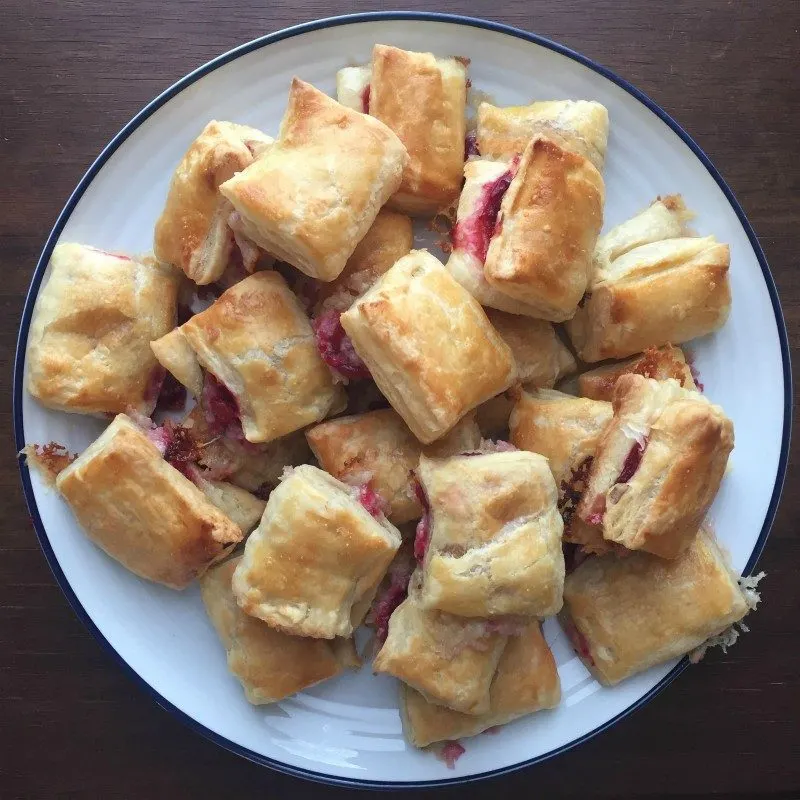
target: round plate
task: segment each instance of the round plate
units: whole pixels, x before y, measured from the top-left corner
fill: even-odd
[[[107,146],[76,188],[50,235],[35,272],[23,316],[15,369],[14,413],[17,443],[57,441],[79,451],[101,431],[101,421],[43,410],[23,392],[25,350],[32,309],[53,247],[60,238],[112,250],[142,253],[151,249],[153,225],[162,207],[172,171],[188,144],[210,118],[248,123],[275,135],[294,74],[333,94],[337,69],[367,60],[374,42],[469,57],[472,83],[502,105],[561,98],[595,99],[610,109],[611,129],[605,175],[607,191],[606,225],[618,224],[662,194],[682,193],[689,207],[699,212],[694,227],[731,245],[732,315],[721,332],[691,344],[708,396],[723,406],[736,425],[736,446],[729,471],[710,515],[738,570],[751,570],[768,534],[784,477],[790,424],[790,378],[786,334],[773,281],[755,236],[730,190],[697,145],[655,104],[617,76],[566,48],[525,32],[481,20],[432,14],[390,12],[327,19],[266,36],[221,56],[182,79],[139,113]],[[22,465],[23,486],[42,547],[61,586],[85,623],[162,705],[209,738],[239,754],[284,771],[327,782],[378,786],[438,784],[487,776],[541,761],[599,732],[654,695],[683,669],[685,662],[662,665],[610,689],[600,688],[573,654],[557,624],[549,619],[544,628],[559,665],[564,697],[558,709],[536,714],[466,742],[467,752],[452,771],[432,755],[410,747],[403,740],[393,681],[366,668],[272,706],[252,707],[226,669],[225,654],[206,616],[196,587],[179,594],[135,578],[87,540],[62,501]]]

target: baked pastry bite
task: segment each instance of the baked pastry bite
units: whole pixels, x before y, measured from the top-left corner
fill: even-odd
[[[730,261],[729,247],[710,236],[673,238],[636,247],[612,261],[609,267],[595,276],[595,283],[566,329],[581,359],[589,363],[609,358],[624,358],[647,349],[668,343],[679,344],[717,330],[724,324],[730,312],[731,294],[728,274]]]
[[[613,401],[614,415],[598,444],[597,452],[591,467],[587,489],[576,511],[585,522],[602,527],[604,538],[634,550],[645,550],[665,558],[675,558],[688,547],[695,536],[719,488],[734,441],[733,425],[720,407],[712,404],[699,393],[681,388],[675,380],[658,381],[631,374],[621,376],[616,383]]]
[[[383,394],[422,443],[429,443],[441,437],[472,409],[510,386],[515,380],[516,370],[510,349],[491,325],[478,302],[452,278],[437,259],[428,252],[416,250],[401,259],[341,317],[341,323]]]
[[[339,70],[336,76],[337,102],[347,107],[365,114],[369,114],[369,105],[370,101],[372,72],[371,64],[366,65],[345,67]]]
[[[484,263],[484,275],[489,285],[501,292],[525,303],[534,310],[531,315],[552,321],[564,321],[572,317],[587,288],[592,269],[592,257],[603,219],[604,183],[599,171],[584,157],[568,151],[552,140],[540,136],[531,140],[522,155],[512,180],[503,197]]]
[[[382,409],[361,414],[329,420],[307,429],[305,433],[310,447],[324,470],[338,479],[354,487],[367,486],[381,497],[387,518],[396,525],[421,518],[423,509],[415,493],[411,472],[417,467],[422,453],[444,456],[477,449],[481,437],[473,414],[468,414],[445,436],[427,447],[422,446],[394,409]]]
[[[318,353],[313,330],[299,302],[278,272],[261,271],[232,286],[212,306],[192,317],[167,339],[180,341],[180,347],[165,347],[164,341],[153,343],[153,350],[160,358],[169,353],[163,364],[181,381],[201,367],[205,370],[201,399],[206,415],[216,419],[214,432],[218,434],[230,429],[241,430],[248,442],[268,442],[322,419],[333,411],[344,407],[344,394]],[[197,385],[187,387],[197,392]]]
[[[563,523],[557,508],[557,489],[545,458],[533,452],[513,451],[463,455],[440,459],[431,459],[423,455],[416,472],[426,502],[425,537],[419,605],[471,618],[485,618],[507,615],[542,618],[556,613],[561,609],[564,574],[564,560],[561,545]]]
[[[561,687],[555,660],[542,634],[540,622],[530,622],[518,636],[510,637],[500,659],[489,690],[489,708],[486,713],[478,716],[460,713],[443,706],[430,703],[419,693],[406,685],[401,685],[400,709],[405,737],[416,747],[425,747],[436,742],[450,741],[475,735],[523,716],[542,710],[556,707],[561,701]]]
[[[254,530],[259,522],[266,506],[266,502],[245,489],[227,481],[211,479],[207,477],[204,470],[196,466],[191,468],[187,477],[200,489],[208,500],[228,517],[242,532],[246,536]]]
[[[210,284],[220,278],[228,263],[234,244],[234,235],[229,223],[233,209],[217,189],[222,183],[251,164],[273,144],[272,138],[249,126],[215,120],[208,123],[183,156],[172,178],[165,207],[155,226],[154,253],[159,260],[176,266],[198,285]]]
[[[410,252],[413,246],[412,220],[407,216],[384,208],[380,211],[375,220],[348,260],[342,273],[330,283],[317,283],[314,289],[313,316],[318,317],[332,311],[344,312],[386,272],[402,257]]]
[[[605,273],[616,259],[633,249],[640,246],[669,239],[692,236],[687,223],[695,216],[686,206],[680,195],[671,195],[663,197],[659,197],[645,209],[630,219],[614,227],[598,239],[593,258],[594,272],[592,283],[605,277]]]
[[[247,613],[263,620],[272,627],[292,635],[331,639],[338,636],[348,637],[363,620],[377,588],[401,542],[400,534],[372,504],[359,502],[359,492],[313,466],[303,465],[289,471],[270,496],[259,527],[247,540],[243,558],[234,574],[233,589],[240,607]]]
[[[226,650],[228,669],[241,682],[248,702],[259,705],[273,703],[342,673],[346,668],[358,668],[360,663],[351,639],[324,640],[289,636],[246,614],[239,608],[231,587],[232,574],[242,559],[236,556],[208,571],[200,580],[202,598],[209,617]]]
[[[61,411],[90,414],[115,414],[129,409],[148,416],[155,408],[164,373],[150,350],[149,341],[167,333],[175,323],[179,274],[167,267],[73,243],[56,245],[51,257],[49,275],[37,298],[32,318],[26,354],[28,392],[44,406]]]
[[[610,686],[657,664],[694,651],[693,658],[699,660],[708,645],[720,644],[725,648],[736,640],[738,632],[731,627],[756,606],[760,598],[754,587],[761,577],[740,579],[732,570],[712,534],[704,528],[677,559],[665,560],[641,551],[621,560],[611,556],[586,560],[566,578],[561,623],[584,664],[601,683]]]
[[[467,714],[486,714],[489,710],[489,688],[509,636],[501,632],[502,627],[483,620],[472,620],[422,608],[418,599],[419,572],[412,576],[408,596],[397,608],[389,619],[388,635],[373,663],[374,672],[393,675],[420,693],[427,700]]]
[[[644,352],[626,361],[609,364],[587,371],[578,376],[578,388],[581,396],[597,400],[612,401],[614,387],[619,377],[624,374],[637,374],[657,380],[675,379],[682,387],[692,390],[698,390],[692,371],[681,348],[668,344],[658,348],[649,348]]]
[[[431,215],[451,204],[459,194],[464,156],[464,143],[466,131],[466,98],[467,72],[465,62],[456,58],[438,58],[431,53],[413,52],[377,43],[373,49],[369,86],[361,90],[360,98],[363,110],[384,123],[397,134],[410,154],[399,190],[387,201],[391,208],[415,215]],[[351,73],[336,84],[345,87],[346,100],[354,97],[351,86],[359,84],[359,77]]]
[[[337,277],[374,221],[380,209],[399,186],[408,157],[404,146],[393,132],[378,120],[346,108],[312,86],[295,77],[290,88],[288,104],[275,145],[258,160],[221,185],[220,190],[241,216],[241,229],[257,245],[313,278],[329,281]]]
[[[124,414],[120,414],[80,456],[58,474],[56,485],[88,537],[114,559],[139,576],[175,589],[183,589],[211,564],[226,554],[243,537],[240,528],[214,506],[193,483],[165,460],[155,443]]]
[[[490,322],[510,348],[517,366],[518,382],[531,387],[551,387],[563,377],[577,370],[577,362],[567,347],[558,336],[552,324],[545,321],[498,311],[494,309],[487,309],[486,313]]]
[[[605,541],[599,528],[588,525],[574,515],[585,488],[598,444],[612,417],[612,407],[610,403],[574,397],[555,390],[541,389],[520,393],[510,419],[510,440],[518,448],[540,454],[547,458],[558,489],[558,507],[564,522],[563,537],[565,541],[581,545],[586,552],[602,553],[612,549],[613,545]]]
[[[597,170],[603,171],[609,128],[608,110],[598,102],[579,100],[561,100],[557,101],[539,101],[526,106],[498,107],[486,102],[479,104],[477,115],[477,144],[482,157],[508,159],[523,152],[529,141],[537,135],[544,135],[558,143],[562,147],[590,160]]]

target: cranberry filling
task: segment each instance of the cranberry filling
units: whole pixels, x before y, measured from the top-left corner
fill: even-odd
[[[159,365],[153,368],[148,379],[144,392],[144,402],[149,406],[155,406],[167,373],[164,367]]]
[[[560,481],[558,507],[564,521],[565,533],[569,528],[577,507],[588,485],[589,474],[594,457],[590,456],[581,462],[579,466],[572,471],[572,475],[568,481]]]
[[[379,493],[375,491],[369,483],[365,483],[360,487],[358,497],[359,501],[364,507],[373,517],[378,518],[383,515],[385,508],[385,502]]]
[[[417,524],[414,543],[414,556],[417,562],[421,564],[430,543],[431,527],[431,519],[430,506],[426,495],[420,483],[416,480],[414,483],[414,491],[418,500],[423,507],[424,512],[422,517]]]
[[[409,584],[412,572],[412,565],[406,565],[400,568],[393,567],[390,571],[390,583],[376,603],[373,609],[373,615],[375,623],[376,639],[381,645],[385,641],[388,633],[389,620],[394,611],[407,597]]]
[[[457,222],[452,233],[452,241],[455,248],[464,250],[476,257],[481,263],[485,262],[491,239],[498,228],[501,202],[513,179],[518,166],[518,158],[510,163],[508,170],[494,180],[487,183],[482,187],[475,209],[465,220]]]
[[[238,405],[235,397],[225,385],[209,372],[206,372],[202,396],[202,405],[209,428],[209,433],[213,436],[223,435],[243,442],[244,438]]]
[[[704,385],[701,381],[700,375],[692,360],[687,361],[693,380],[698,390],[702,393],[704,392]]]
[[[362,111],[365,115],[369,113],[370,100],[371,92],[371,84],[367,84],[365,88],[361,91],[361,99]]]
[[[566,627],[565,632],[571,642],[576,653],[585,661],[594,666],[595,664],[586,638],[571,621]]]
[[[166,375],[157,399],[156,408],[161,411],[179,411],[184,408],[186,400],[186,388],[181,384],[177,380],[169,371]]]
[[[164,460],[188,478],[194,481],[189,467],[194,467],[201,454],[188,429],[167,419],[163,425],[151,429],[145,432],[147,437],[160,451]]]
[[[471,156],[481,156],[477,142],[477,135],[475,131],[469,131],[465,138],[465,161]]]
[[[605,495],[601,495],[596,498],[592,507],[585,521],[590,525],[598,526],[602,524],[606,508],[606,499]]]
[[[647,444],[646,438],[642,443],[638,442],[634,443],[625,460],[621,471],[615,483],[616,484],[625,483],[629,482],[639,467]]]
[[[442,748],[441,756],[448,769],[454,769],[456,762],[466,751],[464,747],[457,741],[446,741]]]
[[[341,313],[334,310],[326,313],[312,321],[312,325],[317,341],[318,350],[326,364],[348,380],[357,380],[371,377],[369,370],[356,352],[350,339],[345,333],[340,321]]]

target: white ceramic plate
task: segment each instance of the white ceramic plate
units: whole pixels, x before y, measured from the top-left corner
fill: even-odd
[[[392,12],[320,21],[264,37],[224,55],[186,77],[146,107],[105,149],[77,188],[57,222],[36,269],[22,321],[15,377],[15,418],[17,445],[54,440],[80,451],[102,430],[100,421],[43,410],[21,390],[30,314],[52,249],[59,239],[88,243],[108,250],[148,252],[173,168],[191,140],[210,118],[248,123],[275,135],[293,74],[333,94],[337,68],[367,60],[374,42],[469,57],[472,83],[504,106],[539,99],[578,98],[599,100],[610,110],[611,130],[605,176],[607,190],[606,225],[616,224],[651,202],[656,195],[680,192],[699,214],[695,228],[731,244],[732,316],[722,331],[691,346],[708,396],[722,405],[735,422],[736,446],[730,471],[710,515],[738,570],[752,570],[774,514],[785,469],[790,420],[790,382],[785,331],[773,282],[755,236],[729,189],[696,145],[663,111],[621,79],[565,48],[512,28],[465,18]],[[86,540],[63,502],[22,466],[23,485],[41,543],[56,576],[80,617],[167,709],[221,745],[264,764],[319,780],[377,786],[457,781],[505,771],[546,758],[595,734],[653,695],[684,667],[674,662],[653,669],[612,689],[601,688],[579,663],[554,620],[545,623],[546,634],[557,658],[563,689],[561,707],[510,724],[496,734],[466,741],[467,752],[452,771],[431,755],[409,747],[403,739],[392,679],[373,676],[368,667],[271,707],[252,707],[226,669],[224,652],[205,615],[197,588],[178,593],[138,580]]]

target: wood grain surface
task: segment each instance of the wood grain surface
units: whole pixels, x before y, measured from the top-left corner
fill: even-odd
[[[239,43],[286,26],[324,16],[381,8],[353,2],[262,3],[251,0],[133,0],[127,4],[94,0],[4,0],[0,5],[0,152],[2,160],[0,219],[1,384],[7,401],[0,409],[6,454],[0,466],[0,507],[4,522],[0,554],[0,797],[52,796],[341,798],[356,792],[321,787],[255,766],[204,740],[159,708],[125,675],[75,617],[47,567],[22,500],[12,443],[10,400],[14,346],[27,285],[46,236],[73,187],[105,143],[143,105],[186,72]],[[609,67],[646,92],[684,126],[715,163],[738,196],[762,242],[780,291],[793,353],[800,343],[800,271],[797,264],[800,223],[800,91],[797,58],[800,5],[796,0],[752,0],[654,3],[649,0],[492,0],[443,0],[436,9],[482,16],[550,36]],[[800,545],[797,535],[800,506],[796,437],[782,505],[760,566],[768,572],[762,609],[753,618],[750,632],[727,654],[713,653],[641,710],[588,743],[537,768],[469,787],[416,793],[420,797],[625,797],[685,797],[694,795],[800,797]],[[431,9],[422,0],[407,0],[406,8]],[[731,364],[741,375],[747,386],[747,364]]]

